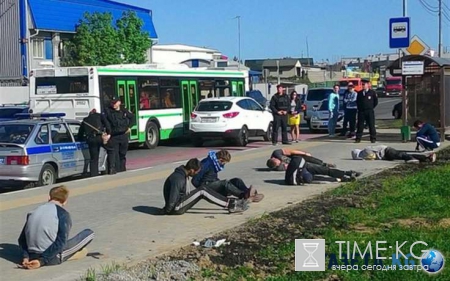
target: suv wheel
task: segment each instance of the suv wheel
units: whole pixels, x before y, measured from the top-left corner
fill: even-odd
[[[273,127],[273,122],[270,122],[268,128],[263,137],[264,137],[264,141],[271,141],[272,137]]]
[[[248,128],[244,125],[241,129],[236,140],[237,145],[240,146],[244,147],[247,146],[248,142],[249,132],[248,133]]]

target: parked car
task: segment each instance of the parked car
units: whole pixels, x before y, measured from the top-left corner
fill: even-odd
[[[78,140],[78,132],[81,124],[80,121],[62,119],[63,113],[41,113],[39,114],[22,114],[21,118],[16,120],[2,122],[0,125],[0,180],[5,181],[13,181],[34,182],[39,186],[50,185],[55,183],[57,179],[84,173],[88,171],[89,154],[87,144]],[[100,157],[99,166],[100,171],[106,171],[106,153],[102,150]]]
[[[304,113],[304,119],[309,122],[313,112],[313,108],[319,106],[320,102],[328,98],[329,94],[333,92],[333,88],[314,88],[312,89],[308,89],[304,103],[305,108]]]
[[[210,98],[201,100],[191,115],[190,126],[190,130],[193,142],[195,146],[202,146],[204,141],[208,139],[222,139],[228,142],[233,142],[240,146],[246,146],[248,143],[248,138],[255,136],[262,136],[265,141],[270,141],[272,131],[273,117],[271,113],[264,108],[252,98],[242,97],[223,97],[219,98]]]
[[[401,119],[402,117],[403,108],[403,104],[404,103],[400,102],[396,104],[395,104],[392,111],[392,114],[395,119]]]
[[[378,97],[386,97],[386,92],[385,87],[377,87],[379,88],[375,88],[377,89],[375,90]]]
[[[15,105],[9,106],[11,105],[2,105],[4,106],[0,106],[0,122],[4,121],[15,120],[15,114],[20,113],[28,113],[30,109],[28,106]]]
[[[246,96],[251,98],[253,99],[261,105],[261,107],[266,108],[268,105],[268,100],[262,95],[261,91],[257,90],[252,90],[254,91],[248,91],[246,94]]]
[[[328,99],[321,101],[319,105],[316,107],[314,107],[312,112],[311,117],[309,124],[309,128],[311,133],[317,132],[319,130],[327,130],[328,128],[328,122],[330,114],[328,108]],[[340,109],[338,117],[338,121],[336,126],[336,130],[339,130],[343,128],[344,111],[343,110],[343,103],[341,100],[340,105]]]

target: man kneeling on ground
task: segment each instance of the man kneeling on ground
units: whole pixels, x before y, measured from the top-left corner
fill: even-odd
[[[390,161],[399,160],[403,160],[407,163],[432,162],[436,162],[436,155],[434,152],[414,153],[405,151],[397,150],[391,147],[382,145],[378,146],[369,146],[362,150],[358,149],[354,149],[351,153],[354,160],[383,160]]]
[[[248,202],[244,199],[238,199],[228,198],[206,187],[202,187],[191,190],[187,190],[187,178],[195,176],[201,169],[201,165],[198,159],[194,158],[189,160],[186,165],[183,165],[175,169],[173,173],[167,178],[164,184],[164,191],[165,205],[164,210],[167,215],[181,215],[190,209],[202,199],[226,209],[231,213],[243,212],[248,209]]]
[[[210,151],[207,157],[201,161],[201,170],[192,179],[192,184],[197,188],[206,187],[223,195],[224,196],[234,196],[240,199],[247,199],[251,202],[259,202],[264,198],[264,194],[259,194],[254,186],[247,187],[241,178],[233,178],[229,180],[220,180],[218,177],[218,173],[222,171],[227,163],[231,162],[231,154],[226,150],[223,149],[217,152]]]
[[[322,165],[313,164],[306,161],[303,156],[293,156],[290,162],[287,167],[285,174],[285,184],[290,185],[302,185],[306,183],[311,183],[314,179],[314,175],[323,175],[328,176],[334,178],[338,181],[344,181],[344,182],[356,180],[356,177],[359,177],[362,173],[357,172],[353,171],[344,171],[337,169],[332,168]]]
[[[287,167],[290,162],[292,157],[297,156],[302,156],[305,161],[309,163],[327,167],[331,168],[335,168],[337,166],[329,163],[325,163],[319,159],[314,157],[309,153],[298,150],[284,149],[278,149],[273,151],[270,159],[268,159],[266,164],[269,169],[275,171],[286,171]]]
[[[18,241],[22,254],[23,259],[21,265],[24,269],[35,269],[47,265],[56,265],[69,260],[79,259],[87,255],[87,251],[86,246],[94,239],[94,232],[89,229],[84,230],[68,241],[69,232],[72,225],[70,214],[62,207],[67,203],[69,192],[65,186],[58,186],[51,189],[49,193],[49,202],[39,207],[27,215],[27,219]]]

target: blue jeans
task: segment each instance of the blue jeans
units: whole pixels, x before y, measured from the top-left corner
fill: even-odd
[[[332,115],[333,115],[330,119],[329,117],[328,127],[328,131],[329,135],[335,135],[335,131],[338,117],[338,112],[334,112],[333,110]]]

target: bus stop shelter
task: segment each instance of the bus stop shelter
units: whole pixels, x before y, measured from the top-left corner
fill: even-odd
[[[421,120],[431,124],[437,128],[441,135],[441,141],[445,141],[445,131],[450,128],[450,59],[418,55],[409,55],[396,60],[389,67],[390,74],[393,76],[402,76],[404,88],[403,95],[403,112],[402,114],[405,126],[401,129],[404,134],[406,125],[408,129],[408,135],[410,135],[409,129],[415,120]],[[424,69],[422,75],[402,75],[402,68],[403,62],[423,62]]]

